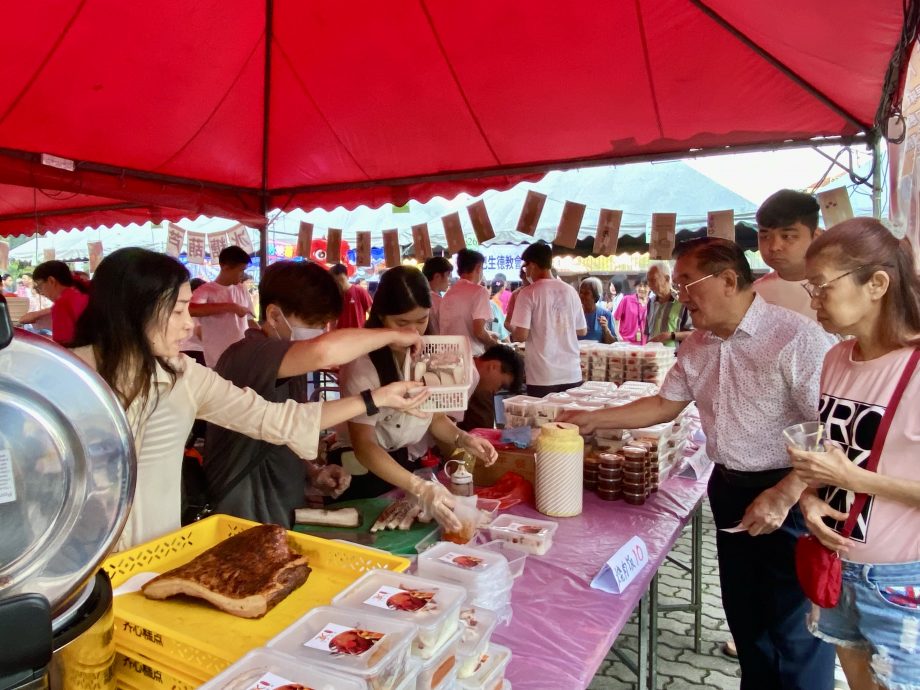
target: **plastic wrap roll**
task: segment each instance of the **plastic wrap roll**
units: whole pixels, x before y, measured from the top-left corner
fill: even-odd
[[[554,422],[541,426],[541,432],[537,442],[535,491],[537,510],[546,515],[557,517],[568,517],[580,514],[582,510],[583,486],[582,488],[584,443],[577,426],[571,424]]]

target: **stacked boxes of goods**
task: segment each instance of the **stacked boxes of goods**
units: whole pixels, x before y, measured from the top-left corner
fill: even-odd
[[[642,346],[627,345],[618,343],[611,346],[607,346],[603,351],[606,367],[606,380],[621,386],[625,381],[637,381],[653,383],[660,386],[665,376],[675,362],[674,350],[659,343],[653,343]]]

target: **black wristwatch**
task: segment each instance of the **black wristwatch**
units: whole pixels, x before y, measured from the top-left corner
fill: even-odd
[[[379,409],[376,405],[373,399],[371,390],[367,389],[361,392],[361,396],[365,403],[366,413],[367,416],[373,416],[379,413]]]
[[[676,342],[676,333],[672,331],[670,334],[671,341]]]

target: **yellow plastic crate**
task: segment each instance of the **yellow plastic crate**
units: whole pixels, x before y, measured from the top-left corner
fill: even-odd
[[[123,647],[119,647],[116,653],[114,668],[115,680],[117,685],[137,690],[193,690],[207,681],[187,677],[182,673]]]
[[[132,650],[193,678],[209,678],[220,672],[247,652],[263,645],[314,607],[328,604],[332,598],[368,570],[382,568],[400,572],[409,568],[409,559],[288,531],[291,546],[308,557],[312,571],[307,582],[260,619],[247,620],[224,613],[203,602],[183,598],[161,601],[149,600],[138,591],[114,597],[115,641],[119,648]],[[103,564],[116,588],[135,575],[146,572],[161,573],[185,563],[225,539],[259,523],[223,515],[215,515],[155,540],[109,557]]]

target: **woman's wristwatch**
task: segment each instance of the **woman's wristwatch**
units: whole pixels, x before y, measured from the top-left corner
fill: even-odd
[[[677,341],[676,336],[676,332],[671,331],[670,336],[671,341],[675,342]]]
[[[378,414],[380,410],[375,403],[372,396],[372,391],[369,389],[364,389],[360,394],[364,402],[366,410],[366,416],[370,417]]]

